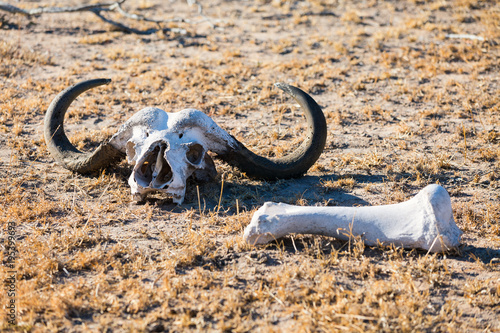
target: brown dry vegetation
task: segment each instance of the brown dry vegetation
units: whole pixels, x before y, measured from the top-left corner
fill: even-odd
[[[9,221],[16,223],[17,326],[8,325],[4,306],[10,299],[1,291],[1,330],[19,331],[357,331],[500,331],[500,91],[499,78],[500,6],[497,1],[461,0],[417,1],[301,1],[261,0],[238,2],[204,0],[205,14],[217,21],[215,30],[206,21],[197,24],[173,23],[169,26],[187,29],[187,34],[157,33],[146,37],[115,31],[90,13],[47,15],[31,19],[0,13],[0,218],[3,245]],[[224,163],[218,163],[219,178],[207,185],[189,182],[185,205],[177,206],[161,195],[152,196],[145,205],[135,205],[128,195],[126,163],[91,177],[72,174],[54,163],[48,154],[42,136],[43,115],[52,98],[71,83],[95,77],[112,77],[113,84],[86,93],[75,102],[66,119],[71,140],[81,149],[90,149],[112,134],[127,118],[144,106],[156,105],[172,112],[187,107],[199,108],[255,151],[272,156],[284,155],[300,142],[304,124],[296,106],[271,84],[282,80],[299,86],[312,94],[327,115],[329,135],[324,154],[305,178],[272,182],[250,180]],[[456,221],[464,233],[460,251],[443,256],[391,248],[367,248],[359,237],[346,244],[330,238],[295,235],[263,248],[245,245],[240,235],[258,206],[269,200],[308,205],[359,205],[393,203],[405,200],[429,183],[440,183],[450,192]],[[125,2],[127,10],[151,17],[166,18],[177,16],[199,20],[195,9],[180,1],[140,0]],[[55,5],[56,1],[20,1],[19,6]],[[486,39],[448,38],[447,34],[473,34]],[[135,28],[147,29],[154,25],[130,21]],[[1,268],[0,280],[7,279],[7,269]]]

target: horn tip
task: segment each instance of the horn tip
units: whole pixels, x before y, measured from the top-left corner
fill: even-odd
[[[288,86],[289,88],[289,85],[282,82],[278,82],[274,84],[275,86],[276,87],[280,89],[285,90]]]
[[[282,82],[279,82],[274,84],[275,86],[276,87],[293,96],[294,95],[292,91],[292,86],[291,86],[287,84]]]

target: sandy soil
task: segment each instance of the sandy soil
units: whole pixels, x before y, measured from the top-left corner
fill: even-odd
[[[2,329],[17,331],[351,331],[500,331],[500,95],[499,76],[500,6],[494,1],[202,1],[204,17],[198,14],[197,8],[180,1],[125,1],[123,9],[151,18],[166,19],[181,17],[190,21],[162,24],[164,30],[145,35],[122,32],[89,12],[40,15],[30,18],[0,12],[0,160],[3,261],[7,265],[8,222],[16,222],[16,326],[9,325],[6,308],[2,313]],[[158,106],[172,113],[190,106],[202,110],[255,152],[271,157],[285,155],[300,144],[305,124],[298,107],[272,84],[279,81],[294,84],[309,92],[321,106],[328,121],[328,139],[323,155],[303,178],[270,182],[249,179],[238,170],[217,160],[218,178],[202,185],[190,180],[185,202],[179,206],[161,194],[152,195],[143,205],[130,199],[127,179],[131,168],[124,162],[98,175],[75,175],[56,164],[46,149],[43,137],[43,115],[53,97],[72,83],[96,77],[112,78],[112,84],[90,91],[74,102],[66,119],[66,129],[73,143],[81,150],[93,149],[135,112],[146,106]],[[443,185],[450,193],[457,225],[464,231],[461,248],[444,256],[392,248],[369,248],[358,238],[347,244],[331,238],[294,235],[262,248],[244,244],[241,233],[256,209],[268,200],[304,205],[375,205],[405,201],[431,182]],[[135,21],[114,13],[102,14],[142,31],[158,28],[156,24]],[[12,4],[27,8],[59,4],[53,1],[20,1]],[[63,2],[68,6],[89,2],[72,0]],[[5,305],[11,299],[2,292],[0,302]]]

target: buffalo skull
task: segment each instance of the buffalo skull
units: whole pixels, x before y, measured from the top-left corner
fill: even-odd
[[[80,173],[90,173],[117,163],[126,156],[128,162],[134,167],[128,181],[135,200],[142,201],[150,191],[159,191],[171,196],[174,202],[179,204],[183,202],[186,189],[186,180],[191,176],[199,180],[208,180],[214,178],[216,174],[215,165],[208,151],[214,153],[216,157],[238,168],[250,177],[269,180],[302,176],[312,166],[322,153],[326,140],[326,122],[321,109],[311,96],[296,87],[281,83],[275,85],[292,96],[302,108],[307,122],[307,139],[291,154],[281,158],[271,159],[254,154],[240,142],[221,128],[209,117],[202,112],[194,109],[187,109],[174,113],[169,113],[157,108],[149,107],[141,110],[126,121],[109,141],[103,143],[93,152],[82,153],[70,143],[64,131],[64,116],[72,101],[85,91],[98,86],[109,83],[110,79],[95,79],[81,82],[61,92],[50,104],[45,117],[44,134],[48,149],[57,162],[69,170]]]

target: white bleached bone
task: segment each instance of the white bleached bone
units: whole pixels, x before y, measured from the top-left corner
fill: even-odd
[[[250,223],[244,231],[244,239],[250,244],[264,244],[292,233],[299,234],[313,234],[330,236],[343,240],[348,240],[350,236],[361,236],[365,243],[370,246],[380,244],[392,244],[406,248],[417,248],[427,250],[431,252],[443,252],[458,246],[462,232],[455,223],[453,216],[450,198],[446,190],[441,186],[433,184],[424,188],[414,197],[408,201],[396,204],[377,206],[355,207],[311,207],[297,206],[280,203],[267,202],[255,212]]]
[[[148,193],[157,191],[170,195],[175,203],[182,203],[185,195],[187,178],[194,174],[197,180],[207,180],[215,177],[216,171],[214,163],[207,151],[222,153],[229,149],[237,146],[237,142],[226,132],[216,125],[212,119],[199,110],[191,109],[185,109],[175,113],[168,113],[158,108],[148,107],[138,112],[123,124],[119,130],[110,140],[110,144],[117,149],[126,153],[128,162],[133,166],[132,172],[129,178],[129,183],[133,197],[140,201],[144,199]]]

